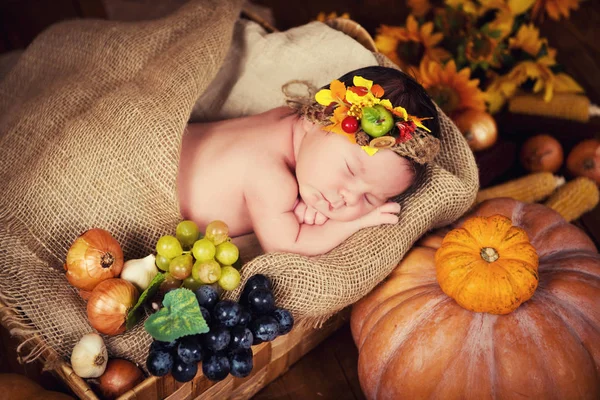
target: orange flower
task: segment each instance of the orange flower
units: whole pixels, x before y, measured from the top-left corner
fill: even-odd
[[[413,15],[409,15],[406,21],[406,26],[404,27],[381,25],[375,38],[375,42],[378,50],[406,72],[410,71],[418,73],[418,66],[422,60],[442,62],[450,58],[451,55],[445,49],[436,46],[443,40],[443,33],[433,33],[434,26],[433,22],[428,22],[420,26]]]
[[[548,16],[554,20],[558,20],[562,17],[568,18],[571,10],[578,10],[581,0],[537,0],[535,4],[533,9],[533,13],[534,19],[541,19],[545,11]]]
[[[470,79],[471,70],[467,68],[457,71],[455,62],[452,60],[444,66],[436,62],[421,63],[420,68],[421,83],[428,93],[436,103],[446,114],[450,114],[468,109],[485,110],[485,104],[484,95],[478,86],[479,79]]]
[[[422,17],[426,15],[431,9],[432,7],[429,1],[430,0],[407,0],[407,6],[411,9],[411,13],[417,17]]]
[[[336,103],[339,105],[346,105],[345,97],[346,99],[346,88],[343,82],[337,80],[333,80],[330,85],[330,89],[323,89],[316,93],[315,98],[320,105],[328,106],[332,103]]]

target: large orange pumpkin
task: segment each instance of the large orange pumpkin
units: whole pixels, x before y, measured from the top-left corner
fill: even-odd
[[[352,334],[359,349],[359,378],[364,393],[368,399],[508,399],[521,398],[544,399],[600,399],[600,256],[590,238],[578,228],[566,222],[553,210],[538,204],[525,204],[509,199],[494,199],[483,203],[452,228],[462,226],[470,217],[503,215],[511,219],[514,225],[524,230],[539,256],[539,283],[534,295],[509,314],[499,315],[467,310],[442,291],[436,278],[435,255],[449,229],[434,232],[417,243],[386,281],[353,307],[351,321]],[[478,284],[491,291],[497,290],[493,277]]]

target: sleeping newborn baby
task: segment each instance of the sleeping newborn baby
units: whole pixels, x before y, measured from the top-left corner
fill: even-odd
[[[210,123],[189,124],[183,137],[177,183],[180,210],[183,218],[194,220],[202,229],[212,220],[223,220],[229,225],[231,237],[254,232],[265,251],[291,252],[309,256],[329,252],[361,228],[398,223],[399,204],[389,200],[403,193],[414,185],[424,164],[431,161],[439,149],[437,113],[434,105],[422,87],[402,72],[385,67],[368,67],[348,73],[318,92],[313,103],[296,110],[286,107],[279,107],[258,115]]]

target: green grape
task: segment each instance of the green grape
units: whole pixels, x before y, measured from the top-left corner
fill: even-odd
[[[237,288],[240,283],[240,273],[236,269],[231,266],[225,266],[221,268],[221,276],[218,281],[219,285],[225,290],[231,291]]]
[[[172,259],[169,266],[169,271],[172,276],[177,279],[183,280],[190,276],[192,270],[193,264],[193,257],[189,254],[183,254]]]
[[[221,268],[218,262],[213,259],[209,260],[203,261],[196,261],[193,267],[192,271],[192,275],[194,279],[202,283],[206,284],[210,284],[218,281],[221,276]]]
[[[160,286],[160,290],[164,292],[168,292],[168,291],[176,289],[180,287],[182,283],[182,281],[177,279],[170,274],[171,273],[167,273],[165,274],[165,278],[164,280]]]
[[[205,261],[213,259],[215,255],[216,249],[214,244],[210,240],[203,238],[204,239],[197,240],[194,244],[192,250],[194,257],[197,261]]]
[[[197,240],[200,232],[198,227],[196,223],[190,220],[183,220],[177,225],[176,230],[176,237],[180,242],[184,248],[191,248],[196,240]]]
[[[226,241],[216,246],[215,257],[217,261],[223,265],[231,266],[238,260],[239,256],[239,250],[236,245],[230,242]]]
[[[229,232],[228,227],[224,222],[219,220],[211,221],[206,228],[205,237],[211,241],[216,245],[218,245],[226,241],[228,237]]]
[[[171,259],[168,258],[162,255],[158,254],[156,257],[156,261],[155,262],[157,267],[161,270],[167,272],[169,271],[169,266]]]
[[[179,241],[174,236],[168,235],[160,237],[156,245],[156,250],[158,254],[170,259],[171,259],[180,255],[184,252]]]
[[[184,287],[191,290],[195,290],[204,284],[201,284],[203,283],[196,281],[191,275],[183,281],[183,287]]]

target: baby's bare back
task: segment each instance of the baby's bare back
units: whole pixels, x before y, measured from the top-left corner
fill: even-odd
[[[267,113],[246,118],[208,123],[189,125],[183,138],[177,183],[180,209],[183,218],[195,220],[202,230],[210,221],[218,219],[225,221],[229,226],[231,235],[235,236],[252,232],[253,228],[245,196],[249,188],[259,185],[261,196],[277,196],[283,212],[292,210],[298,195],[297,182],[280,155],[293,145],[285,117],[285,109],[276,109]]]

